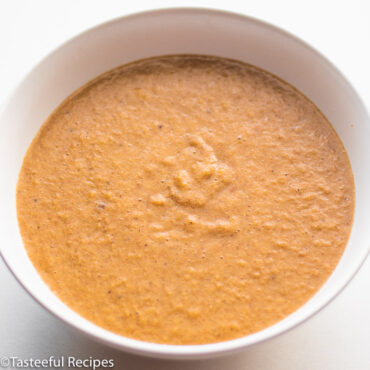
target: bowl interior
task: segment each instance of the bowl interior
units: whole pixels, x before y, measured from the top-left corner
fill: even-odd
[[[370,138],[370,126],[369,117],[363,104],[351,86],[337,70],[319,54],[305,44],[285,32],[261,22],[243,16],[217,11],[194,9],[175,9],[143,13],[119,19],[99,26],[80,35],[63,45],[46,58],[29,73],[9,99],[1,116],[0,137],[0,168],[3,179],[0,183],[0,227],[2,239],[1,252],[7,264],[24,287],[43,305],[66,322],[99,340],[121,349],[157,357],[195,358],[223,354],[269,338],[293,327],[319,310],[341,290],[359,268],[369,251],[370,199],[370,172],[367,167],[370,162],[370,152],[368,142]],[[341,261],[328,281],[316,295],[300,309],[282,321],[258,333],[228,342],[197,346],[176,346],[145,343],[118,336],[98,327],[82,318],[58,300],[42,281],[28,258],[22,243],[18,229],[15,202],[17,177],[27,148],[42,123],[60,102],[76,89],[94,77],[108,70],[131,61],[152,56],[178,53],[207,54],[236,59],[256,65],[273,73],[295,86],[316,104],[331,122],[344,144],[349,155],[355,179],[356,193],[355,218],[351,237]]]

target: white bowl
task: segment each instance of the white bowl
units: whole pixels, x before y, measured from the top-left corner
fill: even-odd
[[[8,266],[18,280],[37,301],[56,316],[73,327],[95,339],[122,350],[154,357],[185,359],[202,358],[226,354],[265,340],[291,329],[316,313],[337,295],[356,273],[368,254],[370,242],[370,121],[364,105],[355,91],[339,71],[321,55],[306,44],[282,30],[257,20],[231,13],[202,9],[168,9],[137,14],[111,21],[83,33],[60,47],[41,62],[27,75],[9,99],[1,116],[0,137],[0,173],[3,180],[0,184],[0,213],[1,253]],[[139,59],[158,55],[188,53],[207,54],[236,59],[256,65],[273,73],[295,86],[314,102],[332,123],[343,142],[349,155],[355,179],[356,193],[356,206],[352,233],[346,249],[336,269],[327,282],[313,298],[297,311],[274,325],[254,334],[234,340],[212,344],[181,346],[147,343],[119,336],[101,328],[86,320],[70,309],[53,294],[41,279],[29,259],[23,246],[17,223],[16,202],[16,183],[24,155],[32,139],[45,119],[65,97],[94,77],[112,68]]]

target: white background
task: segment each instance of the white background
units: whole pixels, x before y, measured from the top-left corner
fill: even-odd
[[[273,340],[256,346],[231,357],[204,361],[184,362],[153,360],[121,353],[93,342],[70,329],[46,312],[27,295],[0,260],[0,356],[18,356],[22,358],[47,358],[51,355],[58,356],[113,358],[117,369],[214,370],[234,370],[238,369],[265,370],[370,370],[370,260],[368,259],[356,277],[339,297],[315,317],[298,328]],[[368,106],[370,102],[370,0],[337,1],[325,0],[272,0],[234,1],[230,0],[196,1],[139,1],[111,0],[99,1],[77,0],[52,1],[42,0],[0,0],[0,107],[4,102],[9,92],[36,63],[61,43],[88,28],[109,19],[141,10],[174,6],[202,6],[229,10],[251,15],[279,26],[305,40],[329,58],[352,82]]]

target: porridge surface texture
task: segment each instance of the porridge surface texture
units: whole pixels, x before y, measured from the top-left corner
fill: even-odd
[[[33,141],[25,157],[17,188],[17,204],[20,229],[29,256],[42,278],[62,301],[85,318],[108,330],[128,337],[151,342],[175,344],[196,344],[223,341],[253,333],[274,324],[299,308],[316,292],[332,273],[343,252],[351,230],[354,205],[354,185],[350,164],[342,143],[328,121],[312,103],[294,88],[269,73],[239,62],[214,57],[183,55],[153,58],[123,66],[98,77],[67,98],[46,121]]]

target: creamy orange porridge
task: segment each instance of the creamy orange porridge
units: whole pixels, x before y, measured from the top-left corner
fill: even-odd
[[[151,342],[177,344],[211,343],[240,337],[270,326],[299,308],[319,289],[333,271],[343,252],[351,229],[354,205],[354,185],[350,164],[343,145],[328,121],[312,103],[294,88],[272,75],[250,65],[215,57],[182,55],[152,58],[120,67],[96,78],[64,101],[43,125],[26,154],[18,182],[17,203],[20,229],[29,257],[44,280],[60,299],[85,318],[108,330],[128,337]]]

